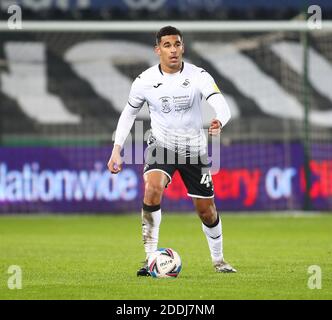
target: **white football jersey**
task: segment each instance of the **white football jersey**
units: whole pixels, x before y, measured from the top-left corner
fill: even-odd
[[[215,94],[221,94],[213,78],[203,69],[191,64],[184,62],[180,71],[173,74],[164,73],[161,69],[160,65],[156,65],[148,69],[138,76],[133,83],[129,96],[128,103],[133,109],[141,108],[146,101],[149,109],[151,120],[151,130],[157,144],[177,152],[182,155],[194,155],[206,153],[206,147],[207,143],[203,128],[202,112],[201,105],[202,98],[208,99]]]

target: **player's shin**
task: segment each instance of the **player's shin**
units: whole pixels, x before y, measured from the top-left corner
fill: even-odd
[[[146,259],[148,259],[149,255],[157,250],[159,235],[159,228],[161,220],[161,212],[160,205],[152,206],[147,205],[143,203],[142,216],[142,231],[144,247],[146,255]]]
[[[221,221],[218,214],[216,222],[212,225],[209,226],[202,223],[203,232],[205,233],[208,243],[213,264],[214,263],[219,262],[223,260],[223,243],[222,228]]]

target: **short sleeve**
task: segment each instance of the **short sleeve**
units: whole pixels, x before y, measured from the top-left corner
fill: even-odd
[[[128,103],[131,107],[136,108],[141,108],[143,105],[145,101],[144,92],[144,87],[142,82],[143,82],[140,78],[140,76],[138,76],[134,81],[132,84],[131,89],[129,94]]]
[[[199,74],[198,84],[198,88],[204,97],[207,99],[212,95],[218,93],[220,93],[220,90],[215,82],[213,78],[208,72],[203,69],[202,68]]]

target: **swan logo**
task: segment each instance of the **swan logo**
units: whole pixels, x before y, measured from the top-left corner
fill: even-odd
[[[186,80],[181,84],[181,87],[186,88],[190,87],[190,81],[188,79],[184,79]]]

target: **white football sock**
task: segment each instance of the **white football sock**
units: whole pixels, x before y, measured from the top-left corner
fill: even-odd
[[[213,264],[214,263],[219,262],[223,260],[223,244],[222,227],[221,220],[218,215],[218,221],[217,225],[212,227],[207,227],[203,222],[202,224],[203,232],[205,233],[210,251]]]
[[[142,230],[144,247],[146,255],[146,259],[148,259],[149,255],[157,250],[159,235],[159,228],[161,221],[161,209],[160,209],[156,211],[150,212],[143,209],[142,212]]]

